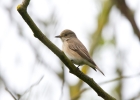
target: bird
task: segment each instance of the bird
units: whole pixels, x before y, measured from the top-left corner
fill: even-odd
[[[78,65],[78,67],[82,65],[87,65],[96,71],[98,70],[99,71],[105,76],[105,75],[99,68],[92,59],[89,54],[86,48],[82,43],[77,37],[75,33],[72,31],[68,29],[63,30],[60,34],[60,35],[54,37],[59,38],[63,41],[61,42],[63,42],[62,49],[64,53],[72,62],[73,63],[77,65]]]

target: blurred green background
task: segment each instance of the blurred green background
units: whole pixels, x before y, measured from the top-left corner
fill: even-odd
[[[90,54],[96,63],[105,74],[105,78],[101,73],[97,72],[86,66],[80,67],[80,70],[94,79],[105,91],[118,100],[139,100],[140,98],[140,38],[140,0],[71,0],[31,0],[28,9],[29,14],[43,33],[56,45],[61,49],[62,45],[61,40],[54,38],[57,34],[58,36],[62,30],[66,29],[70,29],[74,31],[79,39],[80,39],[87,48]],[[33,36],[33,33],[16,10],[17,5],[23,1],[21,0],[1,0],[0,3],[0,72],[0,100],[13,100],[15,96],[15,98],[20,98],[20,100],[102,100],[87,84],[80,80],[75,76],[69,73],[69,71],[58,58],[58,57],[51,52],[46,46],[41,43],[38,39]]]

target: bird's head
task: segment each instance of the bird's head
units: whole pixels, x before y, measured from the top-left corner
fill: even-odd
[[[73,38],[77,38],[74,32],[70,30],[66,29],[62,31],[60,35],[54,37],[58,38],[62,38],[60,39],[64,42],[66,40]]]

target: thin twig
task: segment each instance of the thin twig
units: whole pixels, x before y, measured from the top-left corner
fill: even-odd
[[[11,96],[12,96],[14,100],[18,100],[6,86],[5,89]]]
[[[30,88],[25,91],[22,95],[24,95],[28,92],[35,86],[39,84],[44,77],[43,75],[40,79],[40,80],[37,81],[37,82],[30,86]]]
[[[112,82],[119,80],[128,78],[132,78],[140,75],[140,73],[130,76],[121,76],[117,78],[115,78],[111,80],[99,83],[101,85]]]
[[[65,80],[65,75],[64,64],[62,66],[62,81],[61,92],[60,99],[58,100],[62,100],[63,95],[63,91]]]
[[[27,92],[29,92],[32,88],[40,83],[44,76],[42,76],[40,80],[35,83],[28,89],[21,95],[20,94],[16,94],[17,98],[13,95],[11,91],[6,87],[5,88],[6,91],[12,96],[14,100],[20,100],[20,98],[24,96]]]

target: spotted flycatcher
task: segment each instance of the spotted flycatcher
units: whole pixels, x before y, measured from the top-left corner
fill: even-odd
[[[78,65],[78,67],[85,64],[86,65],[90,66],[92,68],[96,71],[96,69],[99,70],[104,76],[104,74],[94,62],[91,58],[86,48],[77,37],[75,33],[73,31],[66,29],[67,30],[63,30],[59,36],[56,36],[56,38],[61,38],[61,39],[63,43],[63,48],[62,48],[65,54],[73,63]]]

